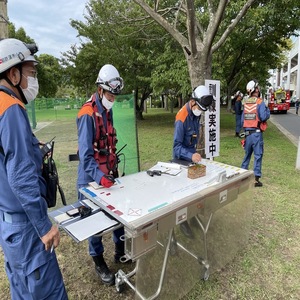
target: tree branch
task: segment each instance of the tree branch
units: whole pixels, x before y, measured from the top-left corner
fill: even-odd
[[[212,47],[212,53],[213,53],[218,49],[220,48],[227,38],[229,34],[233,31],[236,26],[241,19],[246,13],[251,6],[256,0],[248,0],[240,11],[236,17],[227,28],[224,32],[219,41],[215,43]]]
[[[187,7],[187,27],[189,39],[189,41],[191,49],[191,54],[196,56],[197,52],[196,38],[197,36],[195,20],[195,13],[194,0],[188,0],[186,1]]]
[[[210,21],[207,30],[204,43],[205,43],[206,47],[210,49],[214,39],[216,35],[223,17],[224,11],[225,13],[225,8],[229,1],[225,0],[220,0],[218,7],[215,13],[213,10],[212,4],[209,0],[209,9]]]
[[[137,4],[147,13],[159,24],[168,32],[172,35],[174,39],[176,39],[181,46],[184,47],[186,46],[189,47],[188,39],[186,38],[159,14],[156,12],[147,4],[142,0],[132,0]]]

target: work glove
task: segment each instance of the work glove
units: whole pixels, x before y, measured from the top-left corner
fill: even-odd
[[[101,178],[100,183],[101,185],[106,188],[110,188],[115,182],[115,180],[113,176],[111,175],[105,175]]]
[[[245,145],[246,141],[245,139],[242,139],[240,142],[243,149],[245,149]]]

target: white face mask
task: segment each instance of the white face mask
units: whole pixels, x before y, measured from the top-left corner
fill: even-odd
[[[113,106],[114,102],[109,101],[105,96],[104,94],[102,97],[102,105],[108,110],[110,110]]]
[[[38,93],[39,89],[38,79],[30,76],[28,76],[27,79],[27,85],[28,85],[26,89],[21,88],[24,95],[28,103],[29,103],[35,99]]]
[[[192,111],[195,116],[199,117],[201,114],[201,109],[200,111],[197,107],[196,109],[193,109]]]

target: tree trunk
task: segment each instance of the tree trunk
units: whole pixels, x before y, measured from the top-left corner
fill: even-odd
[[[143,110],[143,104],[141,100],[141,105],[139,105],[138,100],[138,93],[139,91],[137,87],[134,92],[134,97],[135,111],[136,119],[139,120],[143,120],[143,114],[142,116]]]
[[[197,53],[196,57],[194,57],[185,52],[187,58],[189,73],[190,74],[192,90],[194,90],[197,86],[201,85],[205,85],[205,79],[211,79],[211,75],[212,71],[211,62],[212,56],[210,53],[207,57],[199,52]],[[200,123],[201,125],[199,129],[199,139],[197,145],[197,152],[202,156],[200,157],[205,158],[205,113],[201,113]]]
[[[188,66],[189,74],[190,76],[192,89],[193,89],[200,85],[204,85],[205,83],[205,79],[211,79],[212,70],[212,66],[211,62],[212,58],[212,56],[210,53],[207,57],[199,52],[198,51],[196,56],[190,55],[185,51],[184,51],[186,58]]]
[[[137,120],[143,120],[144,119],[143,116],[143,112],[139,110],[136,111],[136,116]]]

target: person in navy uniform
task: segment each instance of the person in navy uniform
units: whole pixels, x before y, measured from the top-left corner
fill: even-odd
[[[176,116],[175,125],[173,145],[173,160],[183,160],[188,162],[197,163],[201,162],[201,155],[196,151],[196,147],[199,139],[200,125],[200,120],[201,114],[205,112],[213,103],[213,96],[209,92],[208,88],[203,85],[200,85],[193,91],[191,99],[179,110]],[[193,233],[187,221],[181,223],[180,226],[181,231],[189,238],[193,238]]]
[[[243,107],[242,103],[243,95],[239,90],[235,95],[235,100],[234,107],[236,124],[235,131],[235,135],[236,137],[240,137],[240,132],[242,128],[242,117]]]
[[[255,187],[262,187],[263,185],[260,179],[262,175],[261,168],[262,170],[262,162],[264,150],[263,132],[266,128],[266,122],[270,117],[270,112],[269,108],[265,105],[264,101],[260,97],[260,89],[257,80],[252,80],[247,83],[246,89],[248,94],[248,98],[244,101],[244,107],[242,119],[243,121],[243,126],[246,138],[244,147],[245,153],[241,166],[241,168],[248,169],[249,164],[251,159],[252,153],[254,154],[254,164],[253,166],[255,178]]]
[[[37,62],[34,55],[38,50],[35,44],[28,45],[17,39],[2,39],[0,43],[0,179],[1,183],[0,194],[0,244],[3,250],[5,262],[5,269],[10,285],[11,299],[16,300],[43,299],[64,300],[68,299],[54,249],[59,245],[60,239],[59,231],[56,225],[52,225],[47,213],[47,203],[42,195],[46,195],[46,186],[42,174],[42,155],[37,138],[33,135],[27,114],[25,105],[36,98],[38,91],[38,83],[36,67]]]
[[[295,107],[296,113],[298,116],[298,113],[300,102],[298,97],[295,103]]]
[[[100,70],[96,82],[97,90],[87,102],[82,107],[78,113],[77,119],[78,139],[78,154],[79,158],[77,188],[79,189],[94,181],[98,184],[106,188],[110,188],[114,183],[117,176],[118,178],[117,165],[117,157],[116,152],[117,136],[115,128],[113,126],[113,113],[112,109],[116,95],[120,94],[123,88],[123,80],[120,76],[118,71],[112,64],[106,64]],[[114,284],[115,277],[108,267],[103,257],[104,249],[101,236],[93,236],[88,239],[89,245],[89,253],[95,264],[95,268],[96,272],[104,284],[110,285]],[[124,234],[124,229],[123,227],[113,231],[113,238],[115,245],[115,254],[114,256],[115,262],[119,262],[124,254],[124,242],[120,239]],[[82,194],[78,193],[79,200],[85,199]]]

